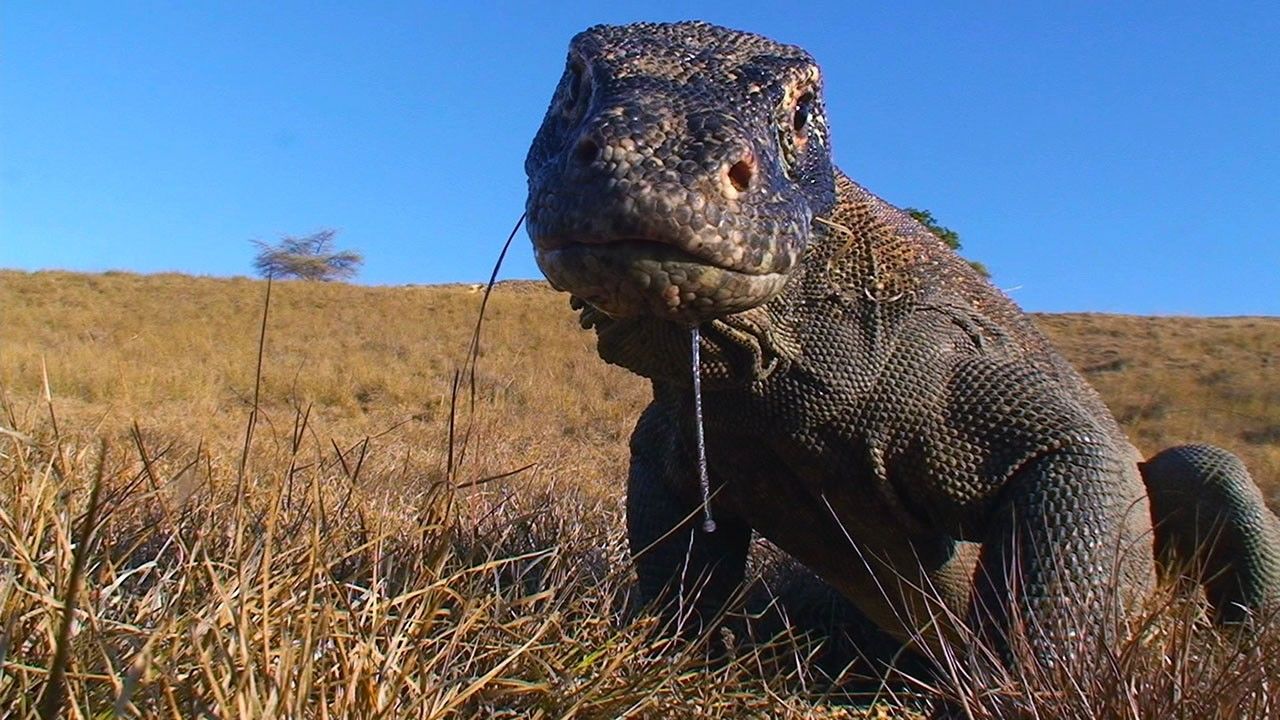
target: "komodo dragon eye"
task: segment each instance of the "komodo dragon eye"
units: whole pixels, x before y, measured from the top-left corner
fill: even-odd
[[[783,107],[784,112],[780,118],[778,130],[782,153],[788,174],[795,169],[800,155],[805,151],[809,137],[809,130],[816,108],[816,94],[811,90],[804,90],[793,94],[794,99],[789,107]]]
[[[809,121],[813,108],[814,94],[811,92],[806,92],[797,99],[794,107],[792,119],[792,127],[794,132],[798,135],[804,133],[806,127]]]
[[[584,100],[590,93],[590,81],[584,65],[580,60],[574,59],[569,64],[564,81],[564,92],[562,106],[564,114],[568,116],[575,116],[580,112]]]

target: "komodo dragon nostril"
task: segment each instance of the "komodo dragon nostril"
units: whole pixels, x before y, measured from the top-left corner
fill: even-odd
[[[599,144],[589,137],[581,138],[574,150],[574,156],[577,161],[582,164],[588,164],[596,161],[600,153],[600,148]]]
[[[725,192],[728,197],[735,197],[739,194],[748,190],[752,182],[755,172],[755,162],[754,155],[748,152],[744,157],[728,167],[724,174],[727,185],[726,190],[732,188],[733,192]]]

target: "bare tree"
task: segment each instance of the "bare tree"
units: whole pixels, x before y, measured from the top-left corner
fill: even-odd
[[[347,280],[355,276],[363,262],[363,257],[360,253],[349,250],[337,251],[334,247],[334,241],[337,231],[333,229],[323,229],[307,236],[284,236],[274,245],[258,240],[251,241],[260,249],[254,260],[254,268],[263,277],[286,278],[290,277],[315,281]]]

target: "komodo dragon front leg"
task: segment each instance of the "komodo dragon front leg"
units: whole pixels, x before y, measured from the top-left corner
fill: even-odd
[[[897,335],[876,392],[863,401],[870,409],[855,416],[881,419],[849,430],[854,443],[864,436],[886,450],[883,474],[902,511],[900,526],[982,545],[969,587],[935,584],[967,596],[941,599],[947,607],[968,607],[968,630],[1010,661],[1027,649],[1038,661],[1051,662],[1082,650],[1078,643],[1112,635],[1121,614],[1148,593],[1153,584],[1149,507],[1134,450],[1073,393],[1065,391],[1056,370],[1024,361],[1021,349],[993,333],[983,338],[960,303],[943,302],[943,313],[923,305]],[[857,517],[846,511],[845,522],[856,523]],[[845,492],[854,494],[866,491],[855,485]]]
[[[677,431],[683,425],[673,413],[673,406],[657,398],[642,415],[632,436],[626,513],[629,546],[637,572],[640,595],[646,602],[658,602],[683,634],[694,635],[706,628],[727,605],[743,580],[751,533],[750,527],[728,514],[718,513],[715,533],[701,530],[701,504],[697,495],[687,491],[696,472],[684,438]]]
[[[987,645],[1003,654],[1006,661],[1017,659],[1026,650],[1041,663],[1050,663],[1086,649],[1081,644],[1100,637],[1114,638],[1122,613],[1151,586],[1151,577],[1142,573],[1144,563],[1132,555],[1150,552],[1134,529],[1133,514],[1146,514],[1145,503],[1134,499],[1126,489],[1124,460],[1107,445],[1084,442],[1059,447],[1027,463],[1013,475],[990,517],[975,578],[970,623]]]

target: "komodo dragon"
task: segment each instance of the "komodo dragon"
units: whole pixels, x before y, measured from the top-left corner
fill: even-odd
[[[1144,464],[1098,396],[1015,305],[914,220],[845,177],[832,163],[819,69],[805,50],[700,22],[593,27],[572,39],[565,72],[526,159],[528,227],[539,266],[555,287],[570,293],[583,325],[596,331],[601,357],[652,380],[653,398],[633,433],[626,522],[642,593],[651,599],[672,591],[702,615],[722,606],[741,581],[753,529],[810,567],[896,638],[930,645],[968,628],[1007,651],[1011,628],[1025,628],[1035,657],[1051,661],[1064,639],[1085,637],[1149,592],[1160,568],[1179,557],[1197,565],[1218,620],[1240,620],[1280,597],[1280,525],[1236,456],[1209,446],[1173,447]],[[706,446],[716,530],[700,528],[689,330],[700,328]]]

